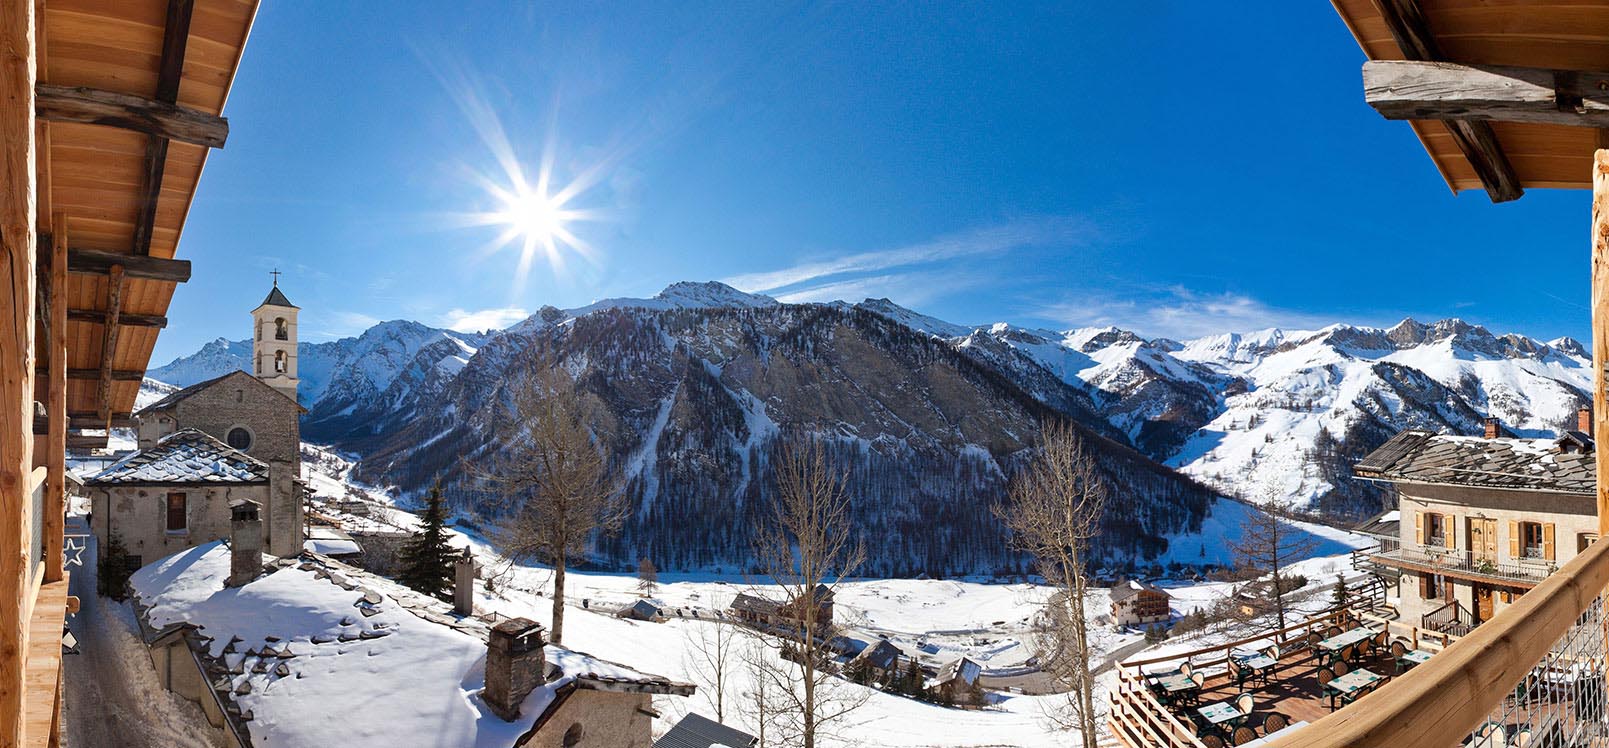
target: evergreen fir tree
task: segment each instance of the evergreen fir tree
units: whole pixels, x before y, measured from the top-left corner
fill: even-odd
[[[127,584],[130,577],[135,570],[119,534],[114,531],[110,533],[106,547],[99,554],[97,562],[97,591],[100,596],[122,601],[126,598]]]
[[[448,543],[445,527],[447,516],[440,481],[432,487],[422,519],[423,529],[414,533],[401,551],[402,568],[398,575],[398,581],[419,592],[447,600],[452,587],[455,553]]]
[[[1335,585],[1332,592],[1332,608],[1339,609],[1346,607],[1348,598],[1348,591],[1344,576],[1338,573]]]

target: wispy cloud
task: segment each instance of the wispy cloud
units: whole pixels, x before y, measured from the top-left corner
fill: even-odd
[[[472,311],[456,308],[443,315],[440,324],[450,329],[461,332],[479,332],[487,330],[505,328],[529,317],[531,313],[525,309],[517,307],[502,307],[476,310]]]
[[[1074,243],[1088,240],[1096,233],[1092,225],[1080,218],[1056,217],[1014,222],[957,233],[915,244],[883,250],[857,253],[803,263],[775,270],[741,274],[722,279],[725,283],[745,291],[774,294],[783,299],[814,300],[820,290],[836,286],[849,287],[853,279],[867,282],[890,279],[898,275],[920,271],[942,263],[970,257],[996,256],[1031,247]]]
[[[907,307],[924,305],[952,293],[988,283],[991,277],[981,273],[961,274],[933,271],[900,273],[861,277],[807,286],[792,291],[775,295],[778,300],[787,303],[827,302],[841,300],[853,303],[870,298],[887,298]]]
[[[1121,296],[1109,293],[1080,294],[1034,308],[1030,314],[1068,326],[1115,326],[1135,331],[1144,335],[1186,339],[1227,332],[1243,332],[1268,328],[1307,329],[1319,328],[1339,321],[1335,317],[1272,306],[1249,296],[1235,293],[1204,293],[1176,286]]]

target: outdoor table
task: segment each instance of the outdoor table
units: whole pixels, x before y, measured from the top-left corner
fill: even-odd
[[[1433,653],[1425,650],[1415,649],[1406,652],[1397,659],[1397,668],[1399,673],[1403,670],[1426,662],[1431,658]]]
[[[1164,700],[1171,703],[1185,695],[1199,690],[1199,686],[1193,679],[1180,673],[1174,673],[1157,678],[1153,681],[1162,691]]]
[[[1234,721],[1246,716],[1241,712],[1231,702],[1220,702],[1201,707],[1196,711],[1211,724],[1215,726]]]
[[[1384,677],[1376,674],[1366,669],[1360,668],[1336,678],[1325,685],[1325,690],[1332,693],[1332,710],[1337,700],[1350,702],[1379,683],[1385,681]]]
[[[1275,659],[1265,654],[1260,653],[1241,658],[1235,658],[1238,665],[1243,671],[1250,671],[1266,683],[1268,673],[1278,664]]]
[[[1366,627],[1358,627],[1321,641],[1317,645],[1321,653],[1333,657],[1346,648],[1355,645],[1376,635],[1375,631]]]

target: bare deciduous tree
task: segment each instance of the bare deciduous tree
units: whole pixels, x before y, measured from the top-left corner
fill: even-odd
[[[637,569],[639,591],[645,595],[653,595],[658,585],[658,572],[657,567],[648,557],[641,557]]]
[[[831,465],[825,446],[817,441],[805,440],[780,445],[772,459],[776,490],[767,523],[756,532],[755,553],[761,572],[786,593],[795,636],[782,639],[782,660],[765,659],[758,675],[781,708],[775,712],[777,729],[785,743],[815,748],[817,741],[845,723],[849,715],[867,700],[866,690],[853,687],[832,674],[830,645],[835,634],[831,620],[820,615],[824,596],[832,596],[841,580],[856,571],[865,559],[865,549],[853,539],[850,522],[851,499],[847,489],[847,473]]]
[[[598,405],[560,369],[535,365],[530,379],[509,386],[513,432],[501,452],[473,470],[502,500],[504,512],[493,535],[507,558],[550,564],[554,573],[551,642],[562,643],[566,569],[574,557],[585,553],[592,533],[614,531],[624,519],[624,508],[615,473],[591,429]]]
[[[1316,538],[1292,525],[1284,518],[1290,514],[1290,503],[1281,496],[1272,482],[1264,488],[1262,511],[1250,511],[1238,539],[1228,541],[1237,574],[1243,578],[1270,577],[1265,585],[1250,585],[1247,591],[1253,602],[1252,609],[1257,615],[1275,614],[1277,629],[1286,628],[1286,606],[1284,595],[1290,585],[1284,570],[1293,562],[1311,556],[1317,547]]]
[[[1069,425],[1048,422],[1041,428],[1039,454],[1012,482],[1009,501],[998,514],[1011,532],[1014,545],[1035,557],[1038,569],[1055,592],[1047,603],[1037,644],[1042,669],[1070,689],[1066,707],[1049,711],[1048,716],[1062,728],[1077,730],[1086,746],[1096,745],[1097,718],[1090,655],[1088,620],[1085,608],[1089,581],[1086,565],[1091,539],[1097,536],[1108,492],[1106,479],[1093,455],[1085,449],[1081,435]]]
[[[715,711],[718,722],[725,723],[727,700],[742,654],[739,650],[740,631],[734,624],[716,623],[707,624],[699,623],[689,627],[685,633],[686,643],[683,655],[687,670],[698,683],[700,693]]]

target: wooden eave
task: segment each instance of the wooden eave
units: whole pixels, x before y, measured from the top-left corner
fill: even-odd
[[[1415,7],[1421,14],[1442,61],[1473,65],[1505,65],[1572,71],[1609,71],[1609,0],[1331,0],[1336,10],[1369,60],[1423,59],[1400,48],[1385,14],[1393,8]],[[1599,143],[1599,131],[1591,127],[1494,121],[1488,124],[1502,154],[1522,187],[1583,189],[1591,187],[1591,159]],[[1409,123],[1449,187],[1456,191],[1488,188],[1444,121],[1415,119]]]
[[[129,372],[145,372],[177,283],[189,274],[188,264],[175,260],[178,242],[210,148],[128,127],[40,117],[40,224],[48,228],[53,216],[62,216],[74,256],[70,259],[66,302],[71,311],[63,338],[68,350],[67,367],[76,373],[67,383],[67,410],[104,415],[131,413],[140,384]],[[257,0],[45,0],[41,17],[39,85],[96,91],[135,99],[163,101],[199,116],[221,117],[257,8]],[[105,255],[130,257],[119,293],[112,293],[118,275],[110,271]],[[170,38],[170,19],[188,17],[188,35]],[[110,377],[85,377],[88,370],[112,372]],[[147,183],[150,174],[161,174],[154,192]],[[108,325],[120,316],[116,331],[108,335]],[[77,260],[85,257],[98,259],[86,267]]]

